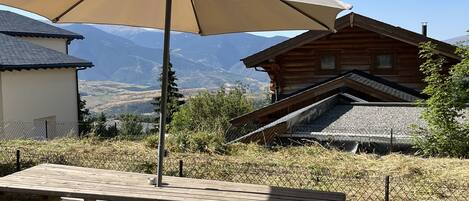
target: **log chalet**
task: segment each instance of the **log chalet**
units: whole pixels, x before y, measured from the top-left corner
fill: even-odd
[[[255,126],[249,132],[229,131],[226,137],[228,142],[254,142],[269,143],[280,137],[297,138],[311,138],[319,140],[333,140],[386,143],[390,140],[389,134],[395,143],[409,144],[409,124],[425,125],[419,118],[422,108],[415,106],[415,101],[426,98],[421,92],[424,87],[423,74],[418,70],[423,60],[419,59],[419,45],[423,42],[430,41],[437,45],[437,52],[447,58],[448,65],[456,63],[460,60],[455,53],[456,47],[441,41],[432,39],[426,36],[426,25],[422,26],[423,33],[419,34],[354,13],[350,13],[336,20],[336,33],[325,31],[309,31],[243,59],[246,67],[267,73],[270,78],[270,88],[272,95],[272,104],[231,120],[232,128]]]

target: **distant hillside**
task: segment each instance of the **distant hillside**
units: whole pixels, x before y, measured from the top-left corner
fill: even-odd
[[[92,25],[67,25],[62,27],[85,36],[85,40],[73,42],[70,47],[70,54],[89,60],[95,64],[95,68],[89,69],[79,73],[80,79],[87,80],[106,80],[134,84],[158,86],[157,78],[160,72],[162,59],[162,32],[145,29],[114,26]],[[244,33],[205,37],[184,33],[174,33],[172,37],[172,48],[171,61],[179,79],[178,84],[184,88],[205,88],[218,87],[224,84],[233,84],[238,81],[245,83],[254,88],[258,88],[264,86],[268,79],[265,73],[256,72],[252,70],[245,69],[239,59],[287,39],[282,37],[267,38]]]
[[[157,90],[153,87],[109,81],[89,81],[79,80],[79,88],[82,98],[87,101],[87,107],[93,112],[97,113],[104,112],[110,115],[118,115],[124,113],[137,113],[141,114],[148,113],[152,113],[154,107],[151,103],[153,98],[160,95],[160,90]],[[185,89],[181,92],[187,97],[193,96],[201,90],[206,90],[204,89],[193,89]]]
[[[202,37],[194,34],[186,33],[177,33],[171,35],[171,47],[174,53],[181,55],[191,60],[203,63],[210,66],[220,67],[225,69],[229,69],[240,61],[240,59],[266,48],[288,39],[284,37],[273,37],[269,38],[245,33],[227,34],[222,35],[206,36]],[[131,28],[116,26],[99,26],[96,27],[110,33],[126,38],[141,46],[152,48],[162,48],[163,34],[161,31],[154,31],[143,29],[135,30],[135,28]]]
[[[444,42],[446,42],[452,44],[457,44],[463,42],[465,44],[469,44],[469,35],[465,35],[467,36],[461,36],[449,39]]]

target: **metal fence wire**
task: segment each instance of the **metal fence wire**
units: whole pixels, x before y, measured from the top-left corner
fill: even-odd
[[[248,135],[257,135],[270,136],[274,135],[277,139],[281,138],[300,139],[312,139],[324,142],[348,142],[371,143],[383,143],[406,144],[412,144],[412,139],[413,131],[410,125],[404,128],[400,127],[373,126],[371,125],[346,125],[348,126],[340,125],[341,126],[326,124],[322,125],[314,124],[300,124],[289,126],[286,128],[282,128],[279,134],[276,126],[270,125],[265,125],[249,122],[235,126],[230,126],[225,132],[225,142],[229,143],[237,141]]]
[[[43,120],[32,122],[0,122],[0,140],[8,140],[25,139],[44,140],[58,138],[73,137],[77,137],[79,136],[78,132],[80,123],[74,122],[62,122]]]
[[[58,138],[79,138],[92,133],[97,127],[97,122],[66,122],[47,120],[39,120],[32,122],[0,122],[0,140],[15,140],[22,139],[45,140],[50,140]],[[102,131],[103,127],[108,132],[112,132],[110,136],[115,136],[119,135],[119,131],[122,127],[123,122],[119,120],[106,121],[100,128]],[[154,127],[154,123],[141,122],[139,121],[134,124],[141,127],[141,133],[146,134],[151,133]]]
[[[439,200],[462,201],[469,200],[469,178],[463,178],[456,180],[416,177],[365,175],[341,175],[335,171],[313,167],[268,165],[260,165],[252,163],[243,163],[232,160],[217,160],[202,157],[198,158],[170,157],[166,158],[164,174],[170,176],[178,176],[194,178],[276,186],[277,187],[285,187],[326,191],[345,192],[348,200],[369,200],[373,201],[392,200]],[[58,151],[49,151],[9,147],[0,147],[0,176],[4,176],[29,167],[44,163],[50,163],[95,168],[134,172],[156,174],[156,155],[154,151],[150,151],[138,154],[118,154],[111,156],[84,152],[62,153]]]

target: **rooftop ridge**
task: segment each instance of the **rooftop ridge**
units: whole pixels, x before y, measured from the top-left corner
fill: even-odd
[[[37,20],[9,11],[0,10],[0,33],[12,36],[35,37],[58,38],[65,38],[69,40],[78,39],[85,39],[82,35],[63,29],[41,21]]]

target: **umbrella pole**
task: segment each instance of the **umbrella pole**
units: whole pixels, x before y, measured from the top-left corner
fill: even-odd
[[[167,90],[168,86],[168,74],[170,43],[171,19],[171,14],[172,0],[166,0],[165,17],[164,41],[163,58],[162,78],[161,89],[160,107],[159,137],[158,155],[157,176],[157,180],[156,187],[162,187],[163,165],[164,156],[165,148],[164,150],[165,142],[164,144],[165,138],[165,130],[167,107],[167,98],[168,94]]]

